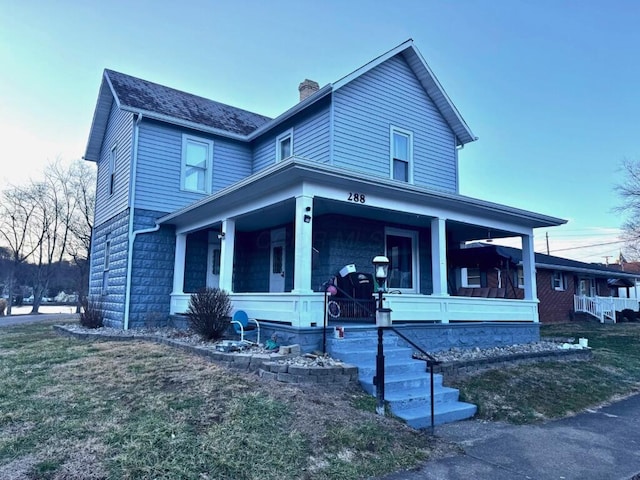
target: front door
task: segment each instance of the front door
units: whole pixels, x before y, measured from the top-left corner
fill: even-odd
[[[212,288],[219,288],[220,272],[221,251],[220,242],[212,242],[210,241],[208,245],[207,266],[207,275],[206,286]]]
[[[282,229],[271,230],[270,260],[269,291],[273,293],[285,292],[285,266],[286,250],[285,245],[286,235],[286,231],[283,227]]]

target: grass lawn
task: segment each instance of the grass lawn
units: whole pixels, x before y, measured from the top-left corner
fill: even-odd
[[[261,381],[257,376],[231,370],[165,346],[141,342],[88,342],[57,336],[48,323],[0,328],[0,477],[4,479],[298,479],[359,479],[411,466],[453,447],[423,433],[415,432],[398,421],[374,415],[375,400],[356,387],[347,390],[288,385]]]
[[[486,372],[451,385],[460,389],[462,398],[478,405],[477,419],[502,420],[514,423],[530,423],[567,416],[640,391],[640,323],[623,323],[612,325],[602,325],[598,323],[572,323],[555,325],[545,325],[541,327],[542,337],[586,337],[594,354],[593,361],[555,362],[545,362]]]

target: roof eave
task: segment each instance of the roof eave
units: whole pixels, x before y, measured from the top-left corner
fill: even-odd
[[[635,279],[640,278],[640,275],[637,275],[620,272],[599,270],[586,267],[582,267],[564,266],[555,264],[541,263],[536,262],[536,267],[551,270],[565,271],[579,273],[583,273],[610,278],[631,278]]]

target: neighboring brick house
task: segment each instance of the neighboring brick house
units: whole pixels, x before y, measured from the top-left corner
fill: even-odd
[[[107,325],[126,329],[155,323],[185,312],[191,293],[208,285],[230,291],[233,307],[284,331],[317,333],[325,320],[324,283],[346,264],[355,263],[359,271],[372,273],[371,258],[382,253],[391,259],[389,286],[394,293],[385,297],[395,323],[422,325],[491,322],[502,327],[514,324],[536,335],[538,316],[533,259],[533,229],[564,224],[562,219],[460,195],[458,157],[461,147],[477,140],[410,39],[322,89],[313,81],[300,84],[300,102],[273,119],[110,70],[105,69],[84,159],[98,163],[98,183],[91,259],[90,294],[102,303]],[[522,300],[460,298],[448,294],[448,256],[466,242],[485,238],[489,231],[493,238],[520,237],[524,247]]]
[[[575,296],[592,297],[619,297],[618,287],[633,288],[640,275],[636,273],[623,272],[613,266],[586,263],[559,257],[536,253],[535,257],[537,293],[539,301],[538,311],[541,323],[570,322],[575,316]],[[450,260],[453,267],[457,269],[458,283],[451,288],[455,294],[466,295],[484,292],[488,295],[492,292],[502,298],[518,299],[523,298],[522,279],[522,251],[516,248],[491,244],[473,243],[465,249],[455,253]],[[636,302],[635,310],[639,309]]]

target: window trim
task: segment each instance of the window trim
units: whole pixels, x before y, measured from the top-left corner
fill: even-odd
[[[414,230],[409,230],[392,227],[385,227],[384,247],[385,251],[385,256],[391,260],[387,247],[387,236],[397,236],[410,238],[412,242],[412,288],[404,288],[390,287],[387,280],[387,289],[391,289],[399,291],[403,293],[420,293],[420,272],[419,268],[420,264],[419,259],[419,232]],[[390,269],[389,274],[390,276],[391,270]]]
[[[520,266],[518,267],[517,268],[517,274],[516,272],[517,278],[518,288],[523,289],[525,288],[524,267]]]
[[[212,186],[212,173],[213,157],[214,141],[208,139],[187,134],[182,134],[181,167],[180,188],[182,191],[206,194],[211,193]],[[195,189],[186,187],[185,183],[186,179],[186,170],[187,150],[189,142],[193,143],[197,143],[206,145],[208,150],[205,171],[205,181],[204,190]]]
[[[555,270],[552,272],[551,285],[552,289],[556,291],[566,291],[567,287],[566,276],[563,271]],[[556,280],[559,280],[559,285],[556,285]]]
[[[109,196],[112,196],[115,190],[116,169],[117,157],[117,144],[114,144],[110,151],[109,161],[108,180],[108,192]]]
[[[461,267],[461,283],[462,287],[473,288],[478,288],[482,287],[482,273],[480,267]],[[470,277],[478,279],[478,283],[470,284],[469,281],[470,276],[468,275],[469,270],[477,270],[478,274],[477,276]]]
[[[394,178],[394,163],[395,159],[394,142],[394,135],[397,134],[404,136],[408,138],[408,177],[406,183],[410,184],[414,184],[414,163],[413,132],[402,128],[391,125],[390,127],[389,144],[390,178],[393,180],[402,181],[404,180],[398,180]],[[397,159],[401,162],[405,160]]]
[[[275,159],[276,163],[280,162],[290,157],[294,156],[294,147],[293,128],[290,128],[282,133],[276,137],[275,148],[276,150],[275,155]],[[290,144],[290,153],[289,157],[282,157],[281,143],[289,138]]]

